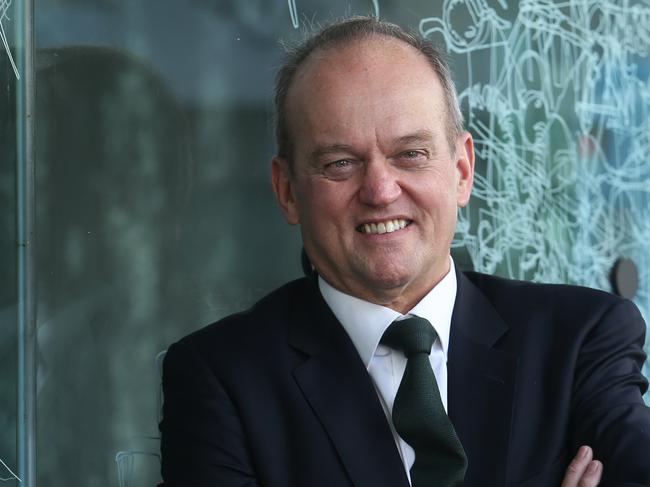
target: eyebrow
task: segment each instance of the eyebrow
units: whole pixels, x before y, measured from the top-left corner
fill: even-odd
[[[316,147],[310,155],[309,159],[312,161],[316,161],[324,156],[335,154],[339,154],[343,152],[352,153],[352,146],[345,144],[325,144]]]
[[[434,138],[432,133],[428,130],[422,130],[414,133],[405,135],[398,138],[394,140],[394,145],[405,145],[413,143],[432,142]]]

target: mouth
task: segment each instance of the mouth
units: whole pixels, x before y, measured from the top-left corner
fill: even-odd
[[[389,220],[361,224],[356,229],[358,232],[366,234],[377,234],[392,233],[403,229],[411,224],[413,220],[399,219],[395,219]]]

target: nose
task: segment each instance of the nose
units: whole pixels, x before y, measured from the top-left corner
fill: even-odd
[[[386,206],[397,200],[402,191],[396,170],[384,159],[382,160],[373,160],[367,163],[362,177],[361,186],[359,190],[359,197],[361,202],[367,205],[375,207],[381,207]]]

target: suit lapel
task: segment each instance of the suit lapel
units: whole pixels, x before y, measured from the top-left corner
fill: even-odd
[[[291,321],[290,344],[307,355],[306,360],[294,370],[294,377],[305,398],[328,434],[354,486],[359,487],[374,486],[409,487],[400,457],[387,421],[370,377],[350,339],[320,295],[315,277],[311,282]]]
[[[490,485],[504,485],[507,473],[506,469],[516,370],[516,359],[494,348],[495,344],[507,333],[508,327],[483,294],[463,273],[457,271],[458,291],[452,319],[451,334],[448,361],[448,390],[449,414],[467,454],[469,462],[465,485],[484,485],[485,479],[490,479]]]

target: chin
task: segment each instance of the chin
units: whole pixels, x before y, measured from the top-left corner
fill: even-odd
[[[368,281],[377,289],[389,290],[398,288],[402,288],[408,284],[412,277],[412,273],[403,268],[397,269],[390,269],[384,268],[379,271],[375,269],[369,276]]]

